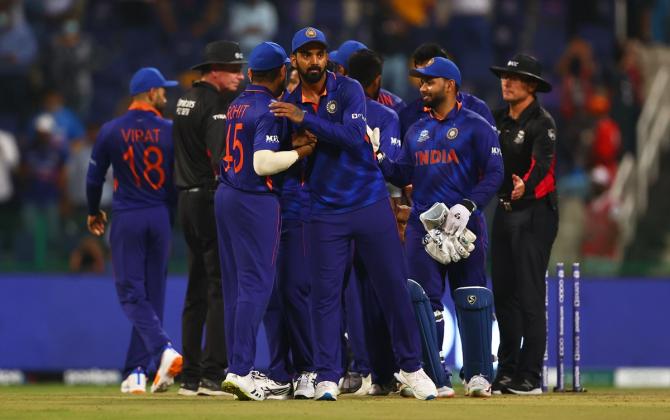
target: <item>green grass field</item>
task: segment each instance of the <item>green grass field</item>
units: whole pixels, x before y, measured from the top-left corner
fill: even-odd
[[[140,396],[122,395],[117,387],[69,386],[55,385],[40,385],[13,386],[0,388],[0,419],[118,419],[154,418],[159,419],[197,419],[217,417],[240,418],[291,418],[404,419],[419,420],[444,418],[476,420],[483,419],[501,420],[515,419],[670,419],[670,389],[625,390],[609,388],[597,388],[583,394],[547,394],[535,397],[499,396],[488,399],[473,399],[462,396],[462,389],[458,389],[457,397],[426,402],[396,396],[372,398],[341,396],[338,402],[288,401],[241,402],[225,397],[179,397],[174,386],[168,393]]]

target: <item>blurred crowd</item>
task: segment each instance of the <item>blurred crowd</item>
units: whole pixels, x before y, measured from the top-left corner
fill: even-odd
[[[615,33],[615,0],[575,1],[543,0],[167,0],[0,0],[0,224],[0,269],[105,271],[106,246],[85,232],[85,176],[91,149],[100,125],[126,109],[128,78],[141,66],[156,66],[170,78],[177,78],[185,89],[197,75],[187,69],[200,60],[205,43],[219,39],[235,39],[246,53],[262,40],[273,40],[287,47],[294,30],[309,25],[323,29],[334,48],[346,39],[357,39],[384,55],[384,86],[408,101],[418,97],[407,76],[409,54],[422,42],[438,42],[451,53],[464,75],[463,89],[484,99],[492,109],[501,106],[498,82],[487,70],[491,64],[503,62],[520,50],[538,56],[556,89],[543,97],[543,104],[556,117],[559,131],[558,152],[559,191],[580,211],[579,215],[563,212],[562,218],[582,218],[581,229],[567,227],[565,235],[581,235],[578,241],[582,255],[616,259],[615,203],[608,202],[607,192],[616,175],[618,163],[624,152],[635,153],[635,125],[644,100],[644,83],[638,57],[640,48],[653,43],[670,44],[670,0],[626,0],[626,34]],[[175,260],[184,259],[183,245],[175,243]],[[111,188],[104,190],[103,207],[111,202]],[[168,119],[174,109],[173,101],[166,109]]]

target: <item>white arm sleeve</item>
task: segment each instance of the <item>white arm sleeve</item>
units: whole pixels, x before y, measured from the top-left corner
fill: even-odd
[[[253,164],[255,172],[260,176],[264,176],[273,175],[286,170],[299,159],[299,155],[295,150],[274,152],[270,150],[260,150],[255,152],[254,151]]]

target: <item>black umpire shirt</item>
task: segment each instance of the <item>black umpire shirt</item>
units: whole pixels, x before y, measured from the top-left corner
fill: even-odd
[[[523,112],[516,121],[508,115],[509,108],[499,109],[494,112],[504,163],[504,181],[497,195],[505,206],[522,207],[533,201],[546,197],[555,205],[556,195],[555,168],[556,160],[555,153],[556,127],[552,117],[535,99]],[[525,192],[521,198],[510,203],[510,197],[513,189],[512,174],[516,174],[525,181]]]
[[[225,121],[227,108],[235,96],[234,92],[219,92],[212,84],[202,81],[196,81],[191,89],[186,92],[177,102],[173,126],[173,137],[175,153],[175,182],[178,189],[205,188],[214,189],[216,184],[215,179],[215,173],[222,146],[224,142]]]

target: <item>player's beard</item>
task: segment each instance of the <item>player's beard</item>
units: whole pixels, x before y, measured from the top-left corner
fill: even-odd
[[[321,80],[326,70],[327,69],[317,66],[310,66],[304,71],[300,68],[297,69],[301,77],[301,79],[310,84],[316,83]]]
[[[429,99],[422,99],[424,106],[433,109],[435,109],[446,100],[446,95],[442,94],[432,94],[434,95],[428,97]]]

